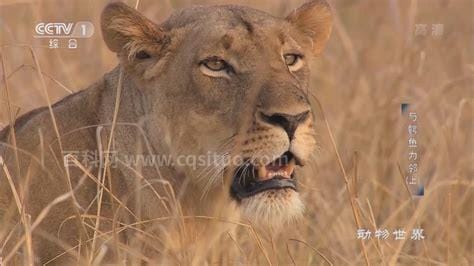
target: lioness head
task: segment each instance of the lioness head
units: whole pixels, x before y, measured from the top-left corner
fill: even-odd
[[[102,15],[102,31],[107,46],[119,56],[124,75],[143,96],[143,108],[146,113],[144,128],[153,147],[159,152],[172,155],[176,163],[173,167],[200,187],[203,195],[210,192],[230,170],[232,178],[227,189],[244,216],[260,224],[281,225],[297,217],[302,213],[303,205],[298,193],[294,169],[305,165],[316,144],[313,122],[313,114],[308,100],[309,60],[321,52],[331,32],[331,13],[329,5],[323,0],[317,0],[305,4],[292,12],[285,18],[279,18],[251,8],[235,6],[194,7],[177,11],[161,24],[155,24],[133,9],[121,3],[113,3],[107,6]],[[221,160],[227,156],[239,157],[240,159]],[[203,159],[202,155],[211,156],[215,160]],[[190,156],[196,156],[197,160],[189,160]]]

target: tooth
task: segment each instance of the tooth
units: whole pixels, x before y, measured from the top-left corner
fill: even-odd
[[[259,178],[265,178],[267,175],[267,171],[265,166],[262,166],[258,168],[258,174]]]
[[[293,173],[295,166],[295,161],[293,158],[288,164],[286,168],[288,169],[286,169],[289,174],[288,176],[289,176]]]

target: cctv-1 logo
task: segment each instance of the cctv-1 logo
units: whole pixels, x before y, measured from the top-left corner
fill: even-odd
[[[88,21],[81,21],[76,23],[72,22],[41,22],[36,24],[35,29],[36,34],[35,38],[49,38],[53,37],[58,38],[88,38],[92,36],[94,32],[94,27],[92,23]]]

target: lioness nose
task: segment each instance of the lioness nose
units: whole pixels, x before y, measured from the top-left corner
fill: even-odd
[[[300,124],[306,120],[309,115],[309,111],[307,111],[294,115],[292,115],[283,113],[279,113],[267,114],[260,112],[262,119],[267,123],[282,127],[287,133],[290,139],[293,139],[295,131]]]

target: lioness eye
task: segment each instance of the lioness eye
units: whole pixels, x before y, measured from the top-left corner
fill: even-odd
[[[199,67],[202,73],[208,76],[215,77],[219,77],[230,78],[229,74],[231,73],[235,73],[235,72],[232,66],[225,61],[220,58],[221,57],[214,56],[203,60],[199,63]]]
[[[291,66],[295,65],[300,59],[301,56],[296,54],[287,54],[285,55],[284,56],[284,57],[286,65]]]
[[[299,54],[285,54],[284,57],[285,64],[287,65],[288,69],[292,72],[294,72],[300,69],[304,65],[304,61],[302,60],[303,56]]]
[[[213,71],[221,71],[226,69],[227,67],[227,63],[223,60],[216,58],[210,58],[212,59],[205,60],[203,63],[207,68]]]

